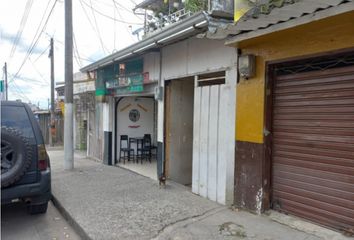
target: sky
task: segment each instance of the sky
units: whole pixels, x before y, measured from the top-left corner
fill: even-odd
[[[50,39],[54,38],[54,58],[55,82],[64,82],[64,0],[0,0],[0,61],[1,71],[6,61],[8,70],[9,100],[20,99],[24,102],[38,104],[43,109],[47,109],[50,96],[50,68],[49,49]],[[138,41],[138,37],[131,33],[143,26],[143,16],[134,14],[132,10],[136,4],[143,0],[73,0],[73,14],[74,54],[73,63],[74,73],[83,67]],[[4,79],[4,72],[0,71],[0,80]]]

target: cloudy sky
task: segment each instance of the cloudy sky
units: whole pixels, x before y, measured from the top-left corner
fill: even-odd
[[[10,100],[20,99],[25,102],[39,103],[41,108],[47,108],[50,95],[50,59],[48,59],[50,38],[54,38],[55,74],[55,82],[64,82],[64,0],[0,0],[0,66],[7,62],[8,69],[9,95]],[[132,13],[135,3],[139,3],[143,0],[73,0],[74,56],[74,72],[78,72],[80,68],[129,45],[137,41],[137,36],[131,32],[142,27],[143,17]],[[1,71],[0,79],[4,78],[3,71]]]

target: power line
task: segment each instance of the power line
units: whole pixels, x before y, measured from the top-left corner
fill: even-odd
[[[44,76],[43,76],[35,65],[34,62],[33,63],[30,57],[29,60],[31,63],[34,69],[41,78],[43,80],[42,85],[43,83],[47,86],[49,86],[50,82],[49,84],[49,80],[46,80]]]
[[[12,58],[14,54],[18,43],[21,38],[23,31],[27,22],[27,19],[29,15],[33,2],[33,0],[28,0],[26,4],[24,12],[22,16],[19,28],[16,34],[15,41],[14,39],[13,44],[10,53],[10,59]]]
[[[118,2],[116,2],[116,3],[121,9],[126,11],[135,15],[135,17],[141,20],[141,21],[143,20],[140,16],[136,15],[135,14],[133,10],[126,7]],[[95,2],[101,3],[112,8],[112,5],[109,4],[103,1],[101,2],[97,0],[95,0]],[[134,5],[137,5],[134,1],[130,0]]]
[[[87,61],[92,63],[96,61],[89,58],[77,57],[81,60]]]
[[[128,11],[127,12],[135,14],[134,13],[131,9],[126,8],[125,6],[118,2],[117,2],[114,0],[114,2],[124,10]],[[140,16],[134,15],[141,20],[143,20]],[[137,4],[133,2],[135,5]]]
[[[121,19],[122,17],[122,15],[121,15],[119,10],[117,6],[117,3],[113,0],[112,0],[114,4],[114,8],[115,7],[117,11],[119,16],[120,16]],[[134,39],[131,33],[126,25],[124,25],[125,28],[129,35],[132,39],[133,41]]]
[[[21,89],[16,83],[16,82],[13,81],[12,84],[14,88],[11,88],[12,91],[12,89],[14,90],[19,94],[16,94],[22,98],[27,99],[27,101],[31,101],[30,100],[24,93]]]
[[[88,13],[86,11],[85,7],[83,5],[83,1],[81,0],[79,1],[84,12],[86,17],[88,20],[90,24],[90,25],[96,34],[98,38],[98,39],[102,41],[102,39],[101,39],[99,31],[97,31],[90,19]],[[105,50],[103,46],[102,47],[104,53],[105,51]]]
[[[35,62],[37,62],[39,58],[40,58],[44,55],[43,54],[47,52],[50,46],[51,45],[48,45],[45,50],[41,53],[40,54],[34,61]]]
[[[14,88],[12,86],[10,89],[9,87],[9,92],[13,93],[11,94],[13,95],[19,97],[17,98],[21,98],[25,99],[27,97],[25,97],[21,94],[18,92],[19,91]]]
[[[43,26],[41,32],[38,34],[40,27],[42,24],[45,14],[45,12],[43,16],[40,24],[37,29],[36,33],[32,42],[22,63],[20,67],[16,73],[13,77],[13,79],[17,77],[21,70],[24,65],[31,54],[33,50],[37,44],[41,35],[43,32],[46,26],[53,11],[56,4],[57,0],[54,0],[54,3],[51,9]],[[49,5],[49,1],[45,11],[46,12],[47,10]],[[37,37],[37,39],[36,40],[36,35]]]
[[[114,38],[113,36],[114,43],[114,47],[115,49],[116,40],[115,42],[116,34],[116,30],[115,23],[117,22],[125,24],[135,25],[141,25],[144,23],[136,23],[124,21],[116,2],[113,0],[114,11],[114,15],[113,17],[101,12],[101,11],[97,10],[97,8],[93,6],[92,0],[88,1],[90,2],[88,3],[83,0],[79,1],[84,12],[89,22],[91,27],[94,31],[99,39],[100,43],[102,49],[105,54],[109,51],[106,46],[105,46],[101,36],[97,22],[96,16],[95,12],[96,13],[104,17],[114,21]],[[86,10],[86,6],[87,7],[91,10],[93,18],[94,18],[94,25],[90,18],[89,15]],[[124,25],[125,29],[131,37],[133,41],[135,39],[134,38],[131,34],[131,32],[126,25]],[[117,19],[115,15],[116,11],[118,12],[120,19]],[[127,10],[132,13],[134,12],[130,11],[123,6],[123,9]],[[105,3],[103,4],[110,5],[106,3]],[[80,56],[79,59],[81,59]],[[110,7],[112,6],[111,4]]]
[[[104,45],[103,42],[102,38],[101,37],[97,22],[96,17],[94,11],[95,13],[95,11],[92,5],[92,1],[90,0],[90,6],[88,6],[92,9],[91,10],[94,20],[97,32],[98,32],[99,39],[102,47],[103,52],[107,53],[106,52],[106,50],[107,50]],[[82,2],[85,3],[85,1]]]
[[[135,5],[137,5],[137,3],[135,1],[131,0],[129,1],[131,2]]]
[[[114,40],[113,45],[114,49],[116,49],[116,21],[114,21],[114,35],[113,42]],[[116,18],[116,8],[113,8],[113,13],[115,20]]]
[[[78,59],[90,62],[92,62],[90,63],[94,62],[96,61],[86,56],[82,56],[82,52],[78,57],[77,55]],[[62,44],[60,45],[64,46],[64,43],[61,41],[56,39],[55,40],[53,36],[54,41],[57,43]],[[55,49],[58,49],[58,45],[57,46],[56,44]],[[48,47],[49,49],[49,46]]]
[[[112,20],[115,21],[126,24],[133,25],[143,25],[143,23],[129,22],[119,19],[116,19],[106,14],[101,12],[102,11],[98,11],[98,10],[93,8],[92,3],[91,6],[87,3],[84,1],[82,1],[84,4],[90,8],[91,8],[91,10],[99,14],[100,15]],[[134,12],[130,11],[128,11],[132,13]],[[118,4],[117,2],[114,3]]]
[[[80,68],[82,67],[82,64],[80,60],[81,59],[79,54],[77,45],[76,40],[74,32],[73,34],[74,50],[74,54],[75,52],[74,56],[77,63]]]
[[[18,77],[18,81],[22,81],[26,82],[37,83],[43,84],[44,83],[40,81],[35,79],[22,77],[23,76],[18,76],[17,79]],[[9,83],[13,83],[15,82],[13,78],[10,82],[9,80]],[[11,76],[14,76],[12,73]],[[32,88],[30,85],[29,88]],[[37,71],[39,70],[34,69]]]

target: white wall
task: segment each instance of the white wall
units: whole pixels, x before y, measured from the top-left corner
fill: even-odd
[[[152,140],[155,139],[154,132],[154,98],[132,97],[125,97],[119,102],[117,110],[117,141],[116,145],[117,149],[117,158],[119,157],[119,153],[120,135],[127,135],[130,137],[142,137],[146,134],[151,134]],[[140,119],[136,122],[132,122],[129,118],[129,113],[132,109],[137,109],[140,114]],[[136,126],[138,128],[132,128]]]
[[[168,46],[163,49],[163,53],[162,60],[163,58],[162,78],[166,80],[189,76],[204,72],[211,72],[230,67],[236,66],[237,56],[236,49],[224,46],[224,41],[220,40],[213,40],[192,38],[172,45]]]
[[[236,66],[237,60],[237,52],[235,48],[227,47],[224,45],[224,41],[220,40],[213,40],[194,38],[192,38],[175,44],[167,46],[161,49],[162,53],[162,79],[165,80],[177,79],[182,77],[191,76],[205,72],[213,72],[221,70],[225,70],[225,68]],[[159,74],[159,53],[149,53],[144,56],[144,72],[149,72],[150,78],[152,80],[158,80]]]
[[[103,159],[103,107],[104,103],[99,102],[95,102],[95,109],[94,111],[90,111],[88,121],[88,150],[87,155],[100,161],[104,160]]]
[[[189,76],[193,76],[199,73],[217,71],[236,66],[237,60],[237,52],[235,48],[226,47],[223,40],[211,40],[205,39],[191,38],[184,41],[171,45],[167,46],[162,49],[162,80],[159,86],[164,87],[164,80],[178,79],[179,78]],[[164,139],[163,135],[164,129],[164,101],[158,101],[158,141],[163,143]],[[146,62],[153,61],[158,65],[159,59],[157,54],[154,59],[148,55],[147,55]],[[159,67],[154,68],[150,68],[150,74],[158,76],[159,72]],[[143,63],[149,66],[153,64]],[[232,80],[236,83],[236,78]],[[155,73],[151,72],[155,69]]]
[[[148,72],[150,81],[155,82],[157,83],[159,79],[160,73],[160,55],[159,51],[154,53],[149,53],[145,55],[144,56],[144,72]],[[157,135],[156,137],[158,142],[163,142],[163,130],[164,122],[163,101],[158,101],[157,104]],[[154,89],[151,89],[150,93],[154,93]],[[155,88],[159,85],[150,85]],[[164,86],[162,81],[161,85],[159,86]],[[145,86],[146,88],[149,86]],[[157,147],[157,143],[153,143],[156,144]]]
[[[234,183],[235,139],[235,115],[236,93],[235,84],[236,68],[226,71],[226,83],[221,85],[216,85],[200,87],[195,86],[194,107],[194,131],[193,154],[193,164],[192,191],[195,193],[220,203],[229,205],[233,204]]]
[[[102,128],[104,132],[106,132],[110,131],[110,107],[109,103],[102,103]]]
[[[237,54],[236,49],[224,46],[224,41],[220,40],[214,40],[191,38],[175,44],[162,48],[162,79],[160,86],[164,87],[164,81],[182,78],[188,76],[193,76],[201,73],[221,71],[226,71],[226,83],[222,85],[201,88],[196,86],[195,91],[194,102],[193,151],[193,164],[192,191],[195,193],[220,203],[229,205],[233,203],[234,183],[235,137],[236,83],[236,72]],[[159,53],[152,53],[144,55],[144,72],[149,72],[150,79],[154,81],[159,79],[160,65]],[[142,136],[144,131],[140,132],[127,128],[128,122],[127,123],[128,115],[118,113],[118,140],[115,146],[119,146],[119,135],[124,134]],[[158,101],[158,125],[157,140],[164,143],[164,101]],[[125,104],[120,103],[118,109]],[[151,123],[151,129],[153,129],[153,123]],[[119,154],[119,148],[116,153]]]
[[[150,81],[158,81],[159,77],[159,53],[149,53],[145,55],[144,56],[144,72],[148,72]]]
[[[224,41],[192,38],[163,48],[162,57],[162,80],[168,80],[177,79],[183,77],[209,72],[214,72],[222,70],[226,71],[226,83],[222,85],[218,85],[203,87],[195,87],[194,104],[193,151],[193,165],[192,188],[193,192],[200,195],[223,204],[231,205],[233,202],[234,184],[235,150],[235,130],[236,86],[237,72],[236,74],[237,53],[235,49],[224,46]],[[163,141],[163,121],[159,121],[159,141]],[[159,104],[159,114],[163,114],[163,104]]]
[[[163,143],[164,141],[164,100],[159,100],[158,103],[158,109],[157,113],[158,117],[157,126],[157,140],[158,142]],[[165,83],[164,85],[164,81],[161,81],[159,87],[163,87],[164,90]],[[163,92],[162,94],[164,94]]]

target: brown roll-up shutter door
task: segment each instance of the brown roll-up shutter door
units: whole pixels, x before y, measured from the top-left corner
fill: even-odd
[[[354,234],[354,66],[349,67],[337,68],[320,71],[275,76],[273,98],[273,127],[272,150],[272,184],[273,188],[272,199],[273,208],[343,231]]]

